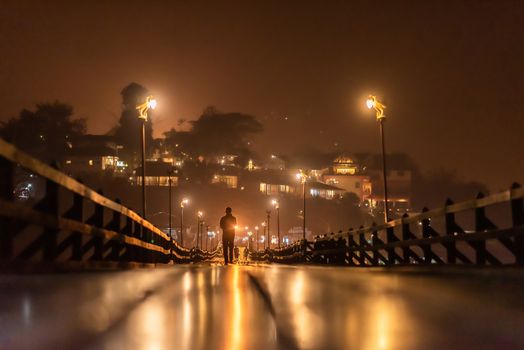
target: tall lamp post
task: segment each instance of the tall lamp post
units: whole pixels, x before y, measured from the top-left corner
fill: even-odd
[[[307,177],[306,173],[301,170],[296,175],[297,179],[299,179],[302,184],[303,196],[303,240],[306,240],[306,185]]]
[[[388,197],[387,180],[386,176],[387,172],[386,167],[386,156],[385,145],[384,126],[384,122],[386,118],[384,111],[387,107],[385,105],[378,101],[376,97],[372,95],[369,95],[366,104],[369,109],[374,109],[376,113],[376,119],[379,123],[380,127],[381,145],[382,151],[382,161],[384,188],[384,218],[385,222],[389,222],[388,207]]]
[[[267,216],[267,242],[269,250],[271,248],[270,233],[270,218],[271,210],[267,210],[266,212]]]
[[[266,235],[266,223],[265,221],[261,223],[261,224],[263,228],[263,237],[267,236]],[[264,248],[265,246],[265,241],[264,243]]]
[[[280,229],[279,212],[279,201],[277,200],[272,200],[272,204],[275,208],[277,212],[277,230],[278,244],[278,248],[280,248]]]
[[[181,208],[180,217],[180,243],[183,248],[183,212],[184,206],[188,204],[189,202],[189,200],[185,198],[180,202],[180,210]]]
[[[148,116],[147,117],[147,112],[150,108],[155,109],[157,104],[156,100],[152,96],[148,96],[145,102],[136,106],[136,109],[139,113],[138,118],[142,121],[141,130],[141,157],[142,167],[141,171],[142,197],[142,217],[146,220],[146,202],[145,179],[145,148],[146,150],[145,141],[145,128]]]
[[[255,226],[256,236],[256,242],[257,240],[256,249],[258,252],[259,248],[259,226]]]
[[[203,249],[202,240],[201,238],[202,234],[202,225],[203,221],[202,220],[203,216],[203,212],[202,211],[198,211],[197,216],[197,229],[196,242],[196,246],[199,247],[199,245],[201,249]],[[200,245],[199,243],[200,241]]]
[[[169,226],[170,246],[170,253],[172,257],[173,242],[172,229],[172,180],[173,170],[169,170],[168,173],[168,193],[169,201],[168,205],[169,219]]]

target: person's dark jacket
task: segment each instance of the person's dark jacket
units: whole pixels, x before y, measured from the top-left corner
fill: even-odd
[[[223,237],[229,239],[234,238],[235,232],[235,227],[237,223],[236,219],[233,215],[229,214],[227,214],[221,218],[220,222],[220,226],[223,231]]]

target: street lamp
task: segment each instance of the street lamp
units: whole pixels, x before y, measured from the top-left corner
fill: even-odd
[[[169,217],[169,226],[170,246],[170,255],[172,258],[172,252],[173,246],[172,248],[173,243],[172,228],[172,176],[174,172],[172,169],[168,171],[168,189],[169,189],[168,193],[169,201],[168,205]]]
[[[306,186],[307,176],[305,172],[301,170],[298,171],[300,172],[296,174],[297,179],[302,183],[303,191],[303,240],[306,240]]]
[[[266,210],[267,218],[267,242],[269,250],[271,248],[270,241],[269,236],[270,238],[270,218],[271,210]]]
[[[261,225],[263,228],[263,235],[265,238],[266,232],[266,223],[265,221],[261,223]],[[265,245],[265,240],[264,242],[264,247]]]
[[[256,236],[256,242],[257,240],[256,249],[258,252],[259,248],[259,226],[255,226]]]
[[[272,205],[274,206],[277,211],[277,230],[278,244],[278,248],[280,248],[280,229],[279,212],[279,201],[274,199],[272,201]]]
[[[183,248],[183,212],[184,206],[188,204],[189,202],[189,200],[185,198],[180,202],[180,207],[181,211],[180,216],[180,243]]]
[[[196,246],[199,247],[199,238],[200,240],[200,248],[203,249],[202,240],[202,236],[203,230],[202,223],[203,213],[202,211],[198,211],[197,214],[197,231],[196,242]]]
[[[368,109],[374,109],[376,113],[376,118],[380,125],[380,131],[381,139],[383,171],[384,191],[384,216],[385,222],[388,222],[388,197],[387,180],[386,176],[387,172],[386,167],[386,155],[385,146],[384,125],[383,125],[386,118],[384,111],[387,107],[380,102],[379,102],[375,96],[371,95],[370,94],[366,102]]]
[[[148,117],[147,112],[150,108],[155,109],[157,104],[156,100],[151,96],[147,96],[146,101],[136,106],[136,109],[139,113],[138,118],[142,121],[141,130],[141,141],[142,167],[141,171],[142,189],[142,217],[146,220],[146,204],[145,181],[145,127]]]

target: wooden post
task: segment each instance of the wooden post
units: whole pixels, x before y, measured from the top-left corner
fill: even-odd
[[[44,197],[36,206],[37,209],[58,219],[60,215],[59,210],[59,185],[50,180],[46,180],[46,193]],[[52,261],[56,258],[57,238],[59,230],[55,229],[45,228],[43,234],[43,261]],[[58,167],[56,162],[52,162],[50,166],[57,170]]]
[[[123,249],[122,241],[119,236],[117,239],[113,239],[110,243],[111,248],[111,252],[108,258],[113,261],[118,261],[121,252]],[[121,215],[120,211],[113,211],[113,215],[111,220],[107,227],[108,229],[117,233],[121,235]],[[115,199],[115,203],[121,204],[120,199]]]
[[[104,228],[104,207],[96,202],[94,208],[94,213],[91,218],[87,220],[87,223],[97,228]],[[90,260],[98,261],[102,261],[104,253],[104,237],[100,235],[95,235],[92,239],[92,243],[94,248],[94,252]],[[103,191],[99,189],[98,193],[103,196]]]
[[[446,213],[445,216],[446,235],[451,236],[455,236],[457,225],[455,219],[455,213]],[[452,241],[446,243],[447,257],[447,264],[456,264],[456,243],[453,239]],[[445,206],[447,207],[455,203],[449,198],[445,201]]]
[[[386,244],[387,244],[399,241],[399,239],[395,236],[394,231],[394,227],[387,227],[386,230]],[[387,264],[390,265],[395,265],[396,261],[396,256],[395,249],[393,248],[388,248],[387,251],[388,258],[387,259]]]
[[[402,241],[406,241],[410,239],[411,237],[410,227],[409,223],[404,223],[403,221],[402,226]],[[410,262],[410,251],[409,247],[402,247],[403,255],[404,264],[409,264]],[[405,213],[402,217],[403,219],[407,219],[409,217],[407,213]]]
[[[358,236],[359,236],[359,248],[365,248],[367,245],[367,241],[366,241],[364,233],[360,232]],[[366,264],[366,251],[364,250],[360,250],[359,252],[359,256],[360,266],[365,266]],[[359,227],[360,230],[363,229],[363,225]]]
[[[9,202],[13,201],[14,179],[13,177],[14,173],[14,168],[13,163],[4,158],[0,157],[0,198]],[[14,234],[11,227],[12,219],[5,217],[0,217],[0,261],[7,261],[13,258],[13,247],[12,238]]]
[[[134,259],[134,249],[132,245],[124,244],[125,248],[125,253],[120,256],[120,260],[123,261],[133,261]],[[132,237],[133,233],[133,226],[134,222],[129,216],[125,216],[125,225],[122,231],[122,232],[125,236]]]
[[[479,207],[475,209],[475,232],[482,232],[488,229],[488,223],[487,225],[488,220],[485,214],[485,207]],[[473,242],[476,253],[476,259],[475,263],[479,265],[486,265],[486,243],[484,240],[480,241],[481,240]],[[484,198],[484,194],[481,192],[479,192],[476,198],[479,199]]]
[[[379,253],[377,249],[376,251],[376,247],[379,243],[378,236],[378,232],[376,229],[376,224],[374,221],[372,224],[373,231],[371,236],[373,249],[372,256],[372,264],[375,266],[377,266],[379,261]]]
[[[514,228],[518,228],[524,225],[524,200],[521,196],[521,198],[511,199],[512,222]],[[524,235],[516,235],[514,239],[514,245],[516,264],[521,266],[524,265]],[[521,185],[517,183],[513,183],[510,190],[513,191],[521,188]]]
[[[84,198],[80,195],[74,192],[73,197],[73,205],[64,216],[65,217],[79,222],[83,222],[83,212]],[[71,260],[81,261],[83,256],[82,239],[82,233],[78,232],[71,232],[71,238],[72,251]]]
[[[422,232],[423,238],[430,238],[432,230],[430,224],[430,218],[426,218],[422,220]],[[426,264],[430,264],[432,259],[431,249],[431,245],[429,244],[423,244],[421,248],[422,248],[424,255],[424,263]],[[422,214],[430,210],[426,207],[425,206],[422,210]]]

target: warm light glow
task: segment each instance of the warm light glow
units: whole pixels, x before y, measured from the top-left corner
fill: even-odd
[[[180,205],[182,208],[189,203],[189,200],[186,198],[184,198],[180,203]]]
[[[199,218],[202,218],[203,216],[203,212],[202,211],[198,211],[197,215],[198,215]]]
[[[374,108],[375,104],[374,98],[368,98],[366,101],[367,108],[370,109]]]
[[[267,225],[265,224],[267,223],[263,222],[260,224],[264,227]]]
[[[155,99],[150,99],[148,102],[148,108],[155,109],[157,105],[157,100]]]
[[[255,226],[255,230],[258,230],[259,228],[259,226]]]
[[[247,226],[245,226],[245,230],[248,230],[250,228]]]
[[[271,203],[272,203],[273,207],[274,205],[277,209],[279,208],[279,204],[278,200],[273,199]]]

